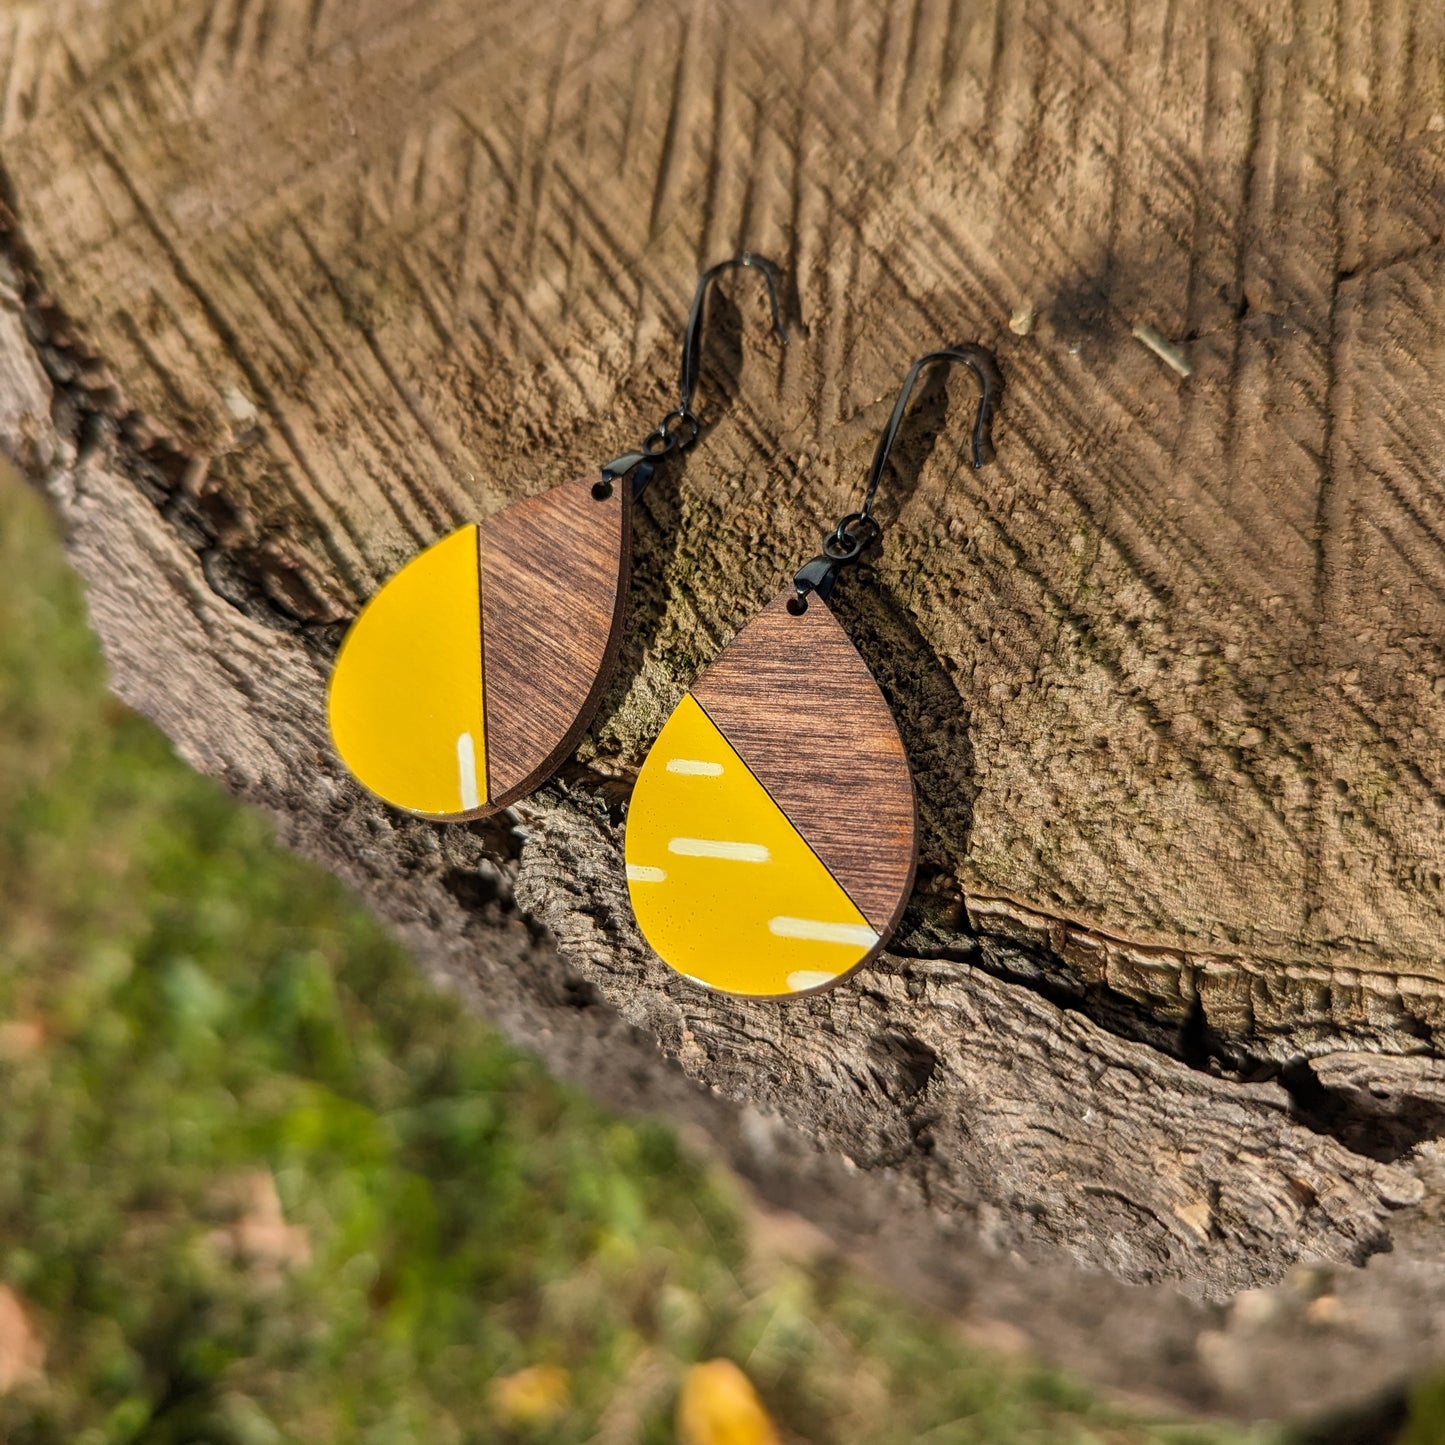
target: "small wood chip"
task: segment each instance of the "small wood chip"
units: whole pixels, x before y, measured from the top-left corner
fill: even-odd
[[[1141,324],[1134,328],[1133,335],[1182,377],[1188,377],[1192,374],[1193,366],[1178,346],[1168,340],[1151,324]]]

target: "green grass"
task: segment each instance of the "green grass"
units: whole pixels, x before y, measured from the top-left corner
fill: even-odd
[[[38,501],[6,474],[0,489],[0,1280],[21,1300],[47,1352],[42,1374],[0,1396],[0,1439],[21,1442],[270,1442],[670,1441],[678,1383],[688,1363],[724,1354],[745,1368],[788,1438],[817,1442],[1244,1441],[1243,1432],[1137,1423],[1056,1375],[968,1348],[950,1326],[913,1312],[835,1264],[763,1263],[750,1255],[743,1210],[728,1181],[690,1158],[664,1126],[621,1122],[566,1089],[422,982],[398,949],[331,879],[276,848],[264,822],[182,765],[155,731],[108,699],[79,596]],[[500,1404],[490,1382],[533,1364],[566,1368],[571,1402],[555,1418],[528,1426]],[[285,1222],[257,1206],[273,1178]],[[259,1232],[247,1250],[235,1244],[248,1216]]]

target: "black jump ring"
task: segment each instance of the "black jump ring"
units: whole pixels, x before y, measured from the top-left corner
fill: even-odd
[[[642,441],[641,448],[650,456],[659,458],[677,450],[684,450],[692,446],[700,437],[701,427],[699,419],[688,410],[679,408],[668,413],[654,430]]]
[[[833,562],[852,562],[879,535],[881,530],[873,519],[861,513],[853,513],[842,518],[835,529],[824,537],[822,546],[823,555]],[[856,532],[851,529],[861,523],[862,529]]]
[[[846,562],[854,560],[863,550],[863,540],[850,535],[846,536],[846,543],[840,546],[833,534],[828,534],[823,543],[823,554],[832,562]]]
[[[667,414],[658,428],[665,436],[676,435],[675,428],[687,427],[686,437],[680,437],[675,444],[684,449],[694,444],[700,436],[701,427],[699,419],[687,408],[679,408]]]

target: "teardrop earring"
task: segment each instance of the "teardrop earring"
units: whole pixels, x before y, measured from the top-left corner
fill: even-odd
[[[734,994],[781,998],[832,986],[875,956],[895,930],[911,891],[916,865],[916,816],[912,780],[896,724],[873,677],[827,605],[839,574],[881,536],[873,501],[918,374],[932,363],[962,363],[982,388],[971,440],[975,468],[992,459],[991,421],[1004,385],[993,354],[971,344],[924,355],[910,368],[874,457],[862,508],[842,518],[824,538],[822,551],[730,644],[684,696],[654,743],[636,781],[625,830],[626,875],[634,912],[646,940],[669,966],[703,987]]]
[[[760,271],[767,285],[774,332],[785,343],[776,266],[748,252],[709,267],[697,283],[683,338],[679,403],[635,449],[603,465],[598,471],[509,506],[482,522],[464,525],[428,548],[395,574],[357,616],[340,648],[329,687],[328,718],[336,752],[363,787],[394,807],[441,822],[481,818],[534,791],[570,753],[591,722],[616,664],[629,586],[632,506],[662,459],[693,446],[702,430],[692,406],[700,365],[701,328],[708,287],[730,267]]]

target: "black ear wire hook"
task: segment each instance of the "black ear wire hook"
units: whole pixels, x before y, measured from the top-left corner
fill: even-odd
[[[789,339],[781,317],[779,277],[775,265],[765,258],[746,251],[740,255],[713,265],[701,275],[694,293],[684,337],[680,378],[680,400],[678,409],[670,416],[696,420],[691,410],[691,403],[697,384],[700,362],[701,326],[706,296],[709,287],[717,276],[727,270],[737,268],[756,269],[763,277],[767,287],[774,333],[785,346]]]
[[[635,449],[602,466],[602,479],[593,490],[600,498],[610,495],[612,482],[629,472],[633,474],[634,498],[641,493],[651,476],[657,462],[673,452],[691,447],[701,435],[701,421],[691,408],[700,372],[702,322],[708,289],[717,276],[728,269],[743,268],[757,270],[766,282],[774,331],[784,345],[789,339],[781,314],[779,275],[775,263],[755,253],[746,252],[710,266],[698,279],[683,338],[678,404]]]
[[[863,505],[859,511],[845,515],[823,539],[822,554],[799,570],[793,581],[797,596],[789,605],[796,613],[805,610],[807,593],[816,592],[826,601],[831,594],[841,567],[856,562],[868,545],[882,537],[882,529],[873,514],[874,500],[918,377],[924,368],[936,363],[960,364],[972,371],[981,389],[972,432],[971,461],[975,470],[993,460],[992,422],[1005,384],[993,353],[980,345],[969,344],[928,353],[916,360],[905,377],[888,423],[879,440],[869,472]]]

